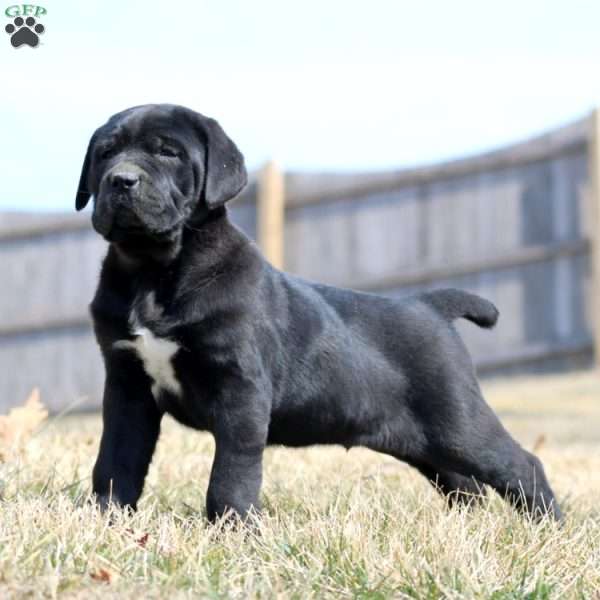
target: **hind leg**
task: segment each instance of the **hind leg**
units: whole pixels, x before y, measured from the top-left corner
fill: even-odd
[[[522,448],[505,432],[491,440],[487,459],[479,460],[474,452],[468,452],[457,460],[455,456],[450,459],[464,472],[471,472],[476,477],[489,484],[517,508],[526,511],[536,519],[548,514],[558,520],[562,519],[562,513],[547,479],[541,462],[537,457]]]
[[[426,478],[429,482],[446,500],[449,507],[470,505],[475,502],[480,502],[486,495],[486,489],[482,484],[471,477],[467,477],[458,473],[435,468],[429,465],[419,464],[410,464],[415,468]]]
[[[435,482],[445,496],[454,494],[453,503],[465,498],[465,491],[480,493],[475,482],[489,485],[516,507],[529,513],[536,519],[547,514],[558,520],[563,517],[539,459],[522,448],[508,433],[483,398],[471,367],[466,361],[460,370],[455,363],[451,373],[442,368],[420,388],[413,388],[411,398],[396,417],[388,419],[379,435],[371,439],[374,444],[364,444],[376,450],[387,453],[416,467],[430,480]]]
[[[488,484],[518,508],[526,511],[536,518],[548,514],[557,519],[562,518],[562,514],[548,482],[542,465],[538,458],[523,449],[507,432],[491,409],[485,402],[477,388],[470,387],[460,399],[455,394],[455,390],[446,397],[444,402],[436,406],[445,405],[446,409],[433,420],[429,419],[424,433],[427,439],[421,459],[439,469],[455,472]]]

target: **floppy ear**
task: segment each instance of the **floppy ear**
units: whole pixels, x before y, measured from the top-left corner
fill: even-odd
[[[209,210],[219,207],[237,195],[247,183],[247,173],[242,154],[234,143],[225,133],[217,121],[198,114],[199,125],[204,135],[206,146],[204,200]]]
[[[93,151],[93,147],[97,136],[94,134],[89,142],[83,164],[77,191],[75,206],[77,211],[83,210],[88,203],[92,195],[88,188],[88,177],[91,161],[91,156]]]

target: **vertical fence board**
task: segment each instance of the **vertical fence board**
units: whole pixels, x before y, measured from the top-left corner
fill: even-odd
[[[591,293],[592,297],[591,306],[593,325],[593,333],[595,353],[595,365],[600,368],[600,109],[595,109],[591,121],[589,157],[590,195],[591,209],[590,213],[592,226],[591,231],[591,239],[592,287]]]
[[[260,174],[258,185],[258,196],[257,200],[258,224],[257,231],[259,244],[266,258],[277,268],[283,268],[284,258],[283,233],[284,211],[284,177],[274,162],[270,161],[263,168]]]

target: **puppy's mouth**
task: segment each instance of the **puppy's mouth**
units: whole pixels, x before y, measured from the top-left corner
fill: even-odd
[[[131,199],[112,198],[108,201],[101,199],[97,202],[92,217],[92,223],[95,230],[109,242],[137,242],[165,244],[176,240],[181,232],[183,220],[183,216],[174,209],[168,212],[174,213],[167,216],[167,210],[162,209],[151,219],[146,220],[141,218],[131,206]]]
[[[143,227],[129,226],[122,226],[116,223],[106,234],[102,234],[109,242],[129,242],[133,243],[138,242],[163,244],[167,244],[177,239],[182,228],[177,224],[164,229],[151,229]]]

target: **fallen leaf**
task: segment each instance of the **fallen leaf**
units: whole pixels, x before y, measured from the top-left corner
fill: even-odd
[[[532,448],[533,453],[537,453],[542,447],[545,443],[546,442],[546,438],[545,434],[540,434],[536,439],[533,445],[533,450]]]
[[[12,408],[7,415],[0,415],[0,460],[5,460],[13,452],[20,450],[42,423],[48,416],[48,411],[40,400],[40,393],[38,388],[34,388],[23,405]]]
[[[101,568],[96,572],[90,573],[90,577],[95,581],[109,584],[111,581],[111,573],[105,569]]]
[[[145,548],[149,538],[149,533],[144,533],[141,537],[137,538],[135,537],[135,533],[132,528],[127,528],[126,531],[130,536],[134,538],[135,541],[140,547]]]

